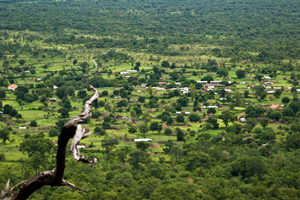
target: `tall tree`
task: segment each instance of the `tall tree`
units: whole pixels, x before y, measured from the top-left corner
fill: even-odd
[[[240,106],[241,102],[241,96],[239,90],[235,90],[234,95],[235,102],[237,106]]]
[[[47,158],[43,157],[39,151],[36,151],[31,158],[31,160],[30,158],[32,168],[35,170],[36,174],[37,174],[39,169],[41,168],[45,168],[47,166],[48,160]]]
[[[146,136],[146,134],[149,130],[149,126],[148,128],[147,124],[141,124],[139,127],[140,134],[141,132],[145,138]]]
[[[145,163],[147,162],[149,155],[143,151],[141,151],[137,150],[129,154],[129,158],[128,160],[131,166],[132,164],[133,168],[138,169],[139,169],[140,165],[140,164]]]
[[[183,131],[179,128],[175,129],[177,130],[177,141],[184,141],[184,135]]]
[[[39,152],[41,156],[45,156],[46,153],[51,154],[49,153],[53,150],[54,146],[51,140],[50,140],[46,138],[28,138],[24,140],[23,141],[20,145],[19,150],[23,152],[23,153],[27,153],[29,157],[32,157],[35,152]]]
[[[236,73],[237,77],[240,79],[245,77],[246,73],[246,71],[244,70],[237,70]]]
[[[201,151],[190,151],[192,152],[188,152],[187,155],[188,162],[186,168],[186,169],[190,171],[194,170],[199,167],[203,167],[209,164],[210,160],[210,156]]]
[[[0,99],[5,99],[6,95],[6,94],[5,90],[1,89],[0,92]]]
[[[5,142],[9,140],[10,131],[9,133],[9,130],[6,128],[2,129],[0,131],[0,139],[2,139],[2,143],[5,144],[7,143]]]
[[[237,118],[233,115],[235,114],[229,111],[230,110],[226,110],[224,111],[223,111],[221,115],[218,116],[218,118],[222,119],[226,127],[228,126],[229,122],[232,122]]]
[[[195,84],[191,83],[189,87],[191,95],[191,100],[194,101],[195,97],[196,89],[195,88]]]
[[[149,94],[149,96],[152,96],[153,92],[153,90],[152,86],[149,86],[146,90]]]

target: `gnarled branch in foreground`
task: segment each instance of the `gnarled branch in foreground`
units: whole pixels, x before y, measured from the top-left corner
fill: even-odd
[[[5,187],[2,191],[0,195],[0,199],[7,200],[22,200],[26,199],[34,192],[45,185],[56,186],[66,186],[71,188],[81,190],[75,185],[64,180],[63,178],[65,167],[65,159],[66,147],[69,139],[73,138],[71,149],[73,156],[75,160],[84,162],[92,165],[97,162],[97,158],[91,159],[86,159],[81,155],[77,146],[79,144],[80,140],[85,138],[91,134],[91,132],[85,134],[85,129],[79,125],[76,127],[75,125],[91,117],[92,111],[90,106],[94,100],[99,97],[97,90],[93,86],[89,86],[94,93],[94,94],[89,100],[85,102],[84,111],[80,114],[70,119],[62,128],[60,133],[58,137],[58,148],[56,158],[56,167],[52,170],[40,173],[36,175],[28,180],[22,182],[12,187],[10,191],[9,197],[4,199],[4,198],[9,188],[10,179],[7,183]],[[22,187],[13,195],[13,190],[20,186]]]

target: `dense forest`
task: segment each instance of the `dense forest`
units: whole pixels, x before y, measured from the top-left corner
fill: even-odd
[[[63,167],[59,181],[46,184],[41,180],[36,183],[42,188],[36,188],[28,195],[30,200],[94,200],[98,199],[125,200],[138,199],[165,200],[193,200],[266,199],[295,200],[300,198],[300,64],[300,1],[294,0],[167,0],[78,0],[54,1],[0,0],[0,192],[0,199],[25,199],[24,195],[34,177],[43,177],[46,171]],[[82,135],[91,133],[85,140],[77,140],[75,129],[81,129]],[[66,128],[73,116],[82,116],[78,123]],[[94,97],[89,114],[84,114],[87,108],[86,104]],[[66,135],[70,136],[66,142],[61,142]],[[66,152],[62,151],[62,146],[67,148]]]
[[[47,36],[43,38],[39,35],[28,35],[23,38],[30,41],[34,40],[57,44],[65,43],[72,44],[84,44],[86,48],[127,48],[137,51],[144,50],[150,53],[169,55],[176,55],[181,54],[167,48],[172,44],[191,44],[196,43],[204,45],[212,45],[216,47],[212,53],[218,57],[232,58],[237,61],[241,59],[251,59],[262,61],[274,62],[278,60],[291,59],[299,59],[299,31],[299,4],[297,0],[284,1],[276,0],[260,1],[256,0],[246,1],[217,0],[211,1],[206,0],[196,1],[169,1],[165,0],[149,1],[121,1],[0,1],[0,30],[34,31]]]

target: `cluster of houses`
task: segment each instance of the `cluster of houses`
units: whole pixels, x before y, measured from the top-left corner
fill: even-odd
[[[190,115],[190,112],[176,112],[176,115],[182,115],[182,114],[186,115]]]
[[[212,90],[216,87],[225,87],[225,85],[220,83],[223,81],[217,80],[215,81],[197,81],[197,83],[199,83],[203,85],[205,87],[201,88],[206,91],[208,91]],[[268,84],[274,84],[274,81],[271,80],[271,77],[267,76],[265,76],[264,75],[263,80],[268,80],[263,83],[266,85],[267,85],[269,86],[264,86],[267,91],[267,94],[273,94],[277,91],[275,90],[279,90],[284,89],[281,87],[272,87],[268,85]],[[187,87],[181,88],[181,83],[179,82],[175,82],[175,86],[176,85],[179,87],[177,88],[170,88],[173,89],[180,89],[180,91],[182,94],[186,94],[190,92],[189,88]],[[166,90],[166,87],[163,87],[163,85],[168,85],[171,83],[162,82],[158,82],[159,87],[154,87],[152,88],[158,90],[162,91]],[[224,89],[227,93],[231,93],[233,91],[229,89]],[[140,86],[146,88],[147,88],[147,83],[144,83]],[[239,82],[240,85],[245,85],[248,83],[246,82]],[[247,85],[247,89],[251,89],[252,86],[251,85]],[[287,90],[291,90],[292,87],[287,87],[289,88],[285,88]],[[228,80],[228,84],[231,84],[230,80],[229,82]],[[300,89],[297,89],[298,92],[300,92]]]
[[[197,83],[199,83],[203,85],[203,90],[207,91],[214,90],[215,87],[225,87],[225,85],[220,83],[223,81],[217,80],[213,81],[197,81]],[[274,81],[271,80],[271,77],[267,76],[262,77],[263,81],[262,82],[268,86],[263,86],[267,90],[267,94],[273,94],[278,90],[284,89],[283,87],[272,87],[267,84],[274,84]],[[181,87],[181,83],[179,82],[175,82],[175,85],[179,86],[176,88],[171,88],[171,90],[174,89],[179,89],[182,94],[188,94],[190,91],[189,87]],[[168,88],[163,85],[168,85],[172,83],[160,82],[158,82],[159,87],[153,87],[153,89],[163,91],[167,89]],[[279,110],[284,109],[284,105],[275,105],[274,104],[266,106],[273,110]],[[203,109],[214,108],[218,108],[218,106],[202,106],[201,108]],[[224,89],[226,93],[232,93],[232,90],[226,88]],[[142,83],[141,87],[147,88],[147,83]],[[246,82],[239,82],[240,85],[245,85],[248,83]],[[252,85],[247,85],[247,88],[250,89]],[[221,98],[218,100],[226,100],[226,98]],[[290,87],[286,88],[285,89],[290,90],[292,88]],[[300,89],[297,89],[298,92],[300,92]],[[231,84],[231,81],[227,83]]]
[[[15,91],[13,90],[17,89],[18,85],[14,84],[13,84],[9,86],[8,85],[8,90]],[[55,90],[58,88],[55,84],[53,87],[54,91]]]
[[[219,84],[223,81],[210,81],[210,83],[207,81],[197,81],[197,83],[201,83],[204,87],[206,87],[208,91],[214,89],[216,87],[225,87],[225,85],[223,84]],[[189,87],[181,87],[181,83],[179,82],[175,82],[174,84],[178,87],[176,88],[171,88],[171,90],[179,89],[182,94],[188,94],[190,92]],[[159,87],[151,87],[156,90],[162,91],[166,90],[167,87],[162,86],[165,85],[170,85],[171,83],[162,82],[158,82]],[[147,83],[143,83],[142,82],[141,87],[147,88]],[[227,92],[231,92],[231,90],[227,89],[224,90]],[[231,84],[231,82],[228,83]]]

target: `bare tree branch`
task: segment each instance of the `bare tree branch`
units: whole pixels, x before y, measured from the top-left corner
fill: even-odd
[[[31,194],[45,185],[54,186],[66,186],[74,189],[81,190],[71,183],[69,183],[63,179],[64,172],[65,168],[66,148],[68,141],[73,138],[71,149],[73,156],[75,160],[84,162],[92,165],[97,162],[97,158],[89,159],[85,159],[80,153],[77,147],[81,139],[85,138],[91,134],[90,132],[85,134],[84,135],[85,129],[79,125],[76,127],[77,124],[91,117],[92,111],[90,106],[94,100],[100,96],[94,87],[90,85],[90,89],[95,93],[89,100],[85,102],[84,111],[80,114],[70,119],[62,128],[60,133],[58,137],[58,146],[56,158],[56,168],[52,170],[40,173],[31,178],[16,185],[11,188],[9,197],[4,200],[23,200],[28,198]],[[10,179],[9,179],[4,189],[0,195],[0,200],[3,199],[7,192],[9,187]],[[18,193],[13,194],[13,190],[23,184],[23,186],[16,192]]]
[[[99,97],[99,95],[97,91],[94,87],[90,85],[90,89],[94,92],[94,94],[90,99],[86,101],[84,107],[84,111],[80,114],[70,119],[70,120],[63,126],[67,128],[72,126],[78,124],[78,122],[82,122],[91,117],[92,113],[92,111],[90,105],[95,100]]]
[[[88,190],[77,188],[76,185],[68,182],[63,179],[62,182],[62,186],[70,187],[70,188],[82,191],[86,191]]]
[[[85,128],[82,128],[81,125],[78,125],[76,131],[75,135],[74,135],[71,147],[71,152],[73,152],[73,158],[78,161],[81,161],[86,163],[90,163],[91,165],[91,167],[94,163],[94,158],[93,160],[87,159],[82,155],[80,155],[80,152],[78,146],[77,146],[81,140],[85,138],[91,134],[91,132],[84,134],[85,132]]]
[[[8,180],[5,187],[1,192],[0,197],[0,199],[4,198],[4,197],[6,194],[9,188],[10,180],[9,178]]]
[[[10,193],[9,195],[12,196],[13,195],[13,191],[18,187],[26,182],[27,181],[23,181],[19,183],[11,188]]]

